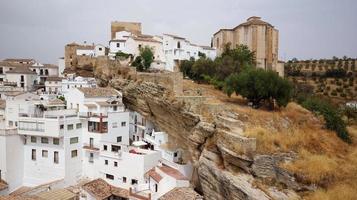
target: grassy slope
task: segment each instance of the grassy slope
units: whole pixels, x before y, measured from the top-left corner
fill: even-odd
[[[295,151],[299,156],[297,160],[292,163],[281,166],[296,174],[300,182],[316,184],[319,188],[316,192],[312,193],[304,194],[306,199],[332,199],[357,199],[357,127],[348,127],[354,143],[349,145],[341,141],[334,132],[324,129],[324,124],[323,120],[295,103],[290,103],[287,107],[275,112],[271,112],[263,109],[257,110],[247,107],[245,101],[240,97],[236,96],[229,98],[220,91],[214,89],[208,85],[199,85],[189,81],[185,81],[184,86],[186,93],[193,93],[199,89],[203,95],[215,97],[206,101],[211,104],[219,104],[223,103],[222,109],[233,110],[240,114],[245,116],[244,120],[247,127],[244,134],[249,137],[253,137],[257,138],[257,153],[269,153]],[[209,119],[211,113],[201,113]]]

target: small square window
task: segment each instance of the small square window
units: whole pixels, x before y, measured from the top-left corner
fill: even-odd
[[[108,160],[105,160],[105,165],[108,165]]]
[[[60,129],[64,129],[64,125],[62,123],[60,126]]]
[[[78,153],[78,151],[76,150],[72,150],[71,152],[71,156],[72,158],[77,157]]]
[[[59,138],[53,138],[53,144],[55,145],[59,145]]]
[[[103,145],[103,150],[106,151],[107,151],[107,145]]]
[[[121,122],[121,126],[124,127],[126,126],[126,122]]]
[[[41,143],[46,144],[50,143],[49,142],[48,138],[46,137],[41,137]]]
[[[48,151],[46,150],[42,150],[42,157],[47,158],[48,156]]]
[[[117,128],[118,127],[118,123],[117,122],[113,122],[112,124],[112,128]]]
[[[36,143],[37,142],[37,138],[35,136],[31,136],[31,143]]]
[[[123,179],[123,183],[126,183],[127,182],[127,178],[125,177],[123,177],[122,181]]]
[[[116,166],[117,168],[118,164],[115,160],[114,165],[115,168]]]
[[[69,124],[68,126],[67,124],[67,130],[73,130],[74,127],[73,124]]]
[[[117,137],[117,142],[119,142],[117,143],[122,142],[122,136],[118,136],[120,137]]]
[[[76,129],[81,129],[82,127],[82,123],[77,123],[76,125]]]
[[[78,137],[72,137],[74,138],[70,138],[70,144],[73,144],[78,143],[78,139],[79,141]]]

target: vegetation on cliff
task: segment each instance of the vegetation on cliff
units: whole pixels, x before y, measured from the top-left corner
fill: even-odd
[[[152,50],[150,47],[147,46],[143,47],[139,47],[140,55],[135,58],[132,64],[132,66],[136,67],[138,71],[145,71],[149,69],[154,59],[154,55]]]
[[[180,68],[184,75],[200,83],[208,83],[214,85],[216,89],[224,90],[228,96],[231,96],[234,92],[248,99],[256,107],[260,107],[265,101],[272,107],[275,101],[278,106],[286,106],[289,101],[290,101],[292,93],[292,87],[290,83],[282,78],[272,71],[267,71],[255,68],[255,59],[254,52],[250,51],[248,47],[244,45],[240,45],[235,48],[231,49],[229,44],[227,44],[221,56],[217,57],[214,61],[208,58],[202,57],[196,61],[192,59],[188,61],[183,61]]]

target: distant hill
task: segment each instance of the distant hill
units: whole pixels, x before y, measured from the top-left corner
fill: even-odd
[[[296,84],[303,84],[312,86],[314,94],[323,95],[329,97],[336,100],[343,101],[348,101],[357,98],[357,59],[347,58],[341,59],[335,58],[333,59],[307,60],[299,61],[295,59],[288,61],[285,65],[285,76],[291,80]]]

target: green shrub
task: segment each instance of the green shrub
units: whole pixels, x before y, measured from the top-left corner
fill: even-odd
[[[267,71],[260,69],[247,69],[242,72],[238,74],[233,74],[228,77],[225,81],[225,85],[224,90],[228,96],[234,93],[239,94],[246,98],[253,103],[254,106],[258,107],[265,101],[272,105],[274,99],[279,106],[286,106],[290,100],[292,95],[292,87],[290,82],[278,76],[275,72],[271,71]]]
[[[315,113],[324,117],[325,121],[326,128],[335,131],[337,134],[337,136],[347,143],[351,143],[351,138],[346,128],[346,125],[342,119],[342,118],[338,110],[330,103],[320,98],[314,97],[310,97],[305,100],[302,104],[302,106],[311,111]]]

